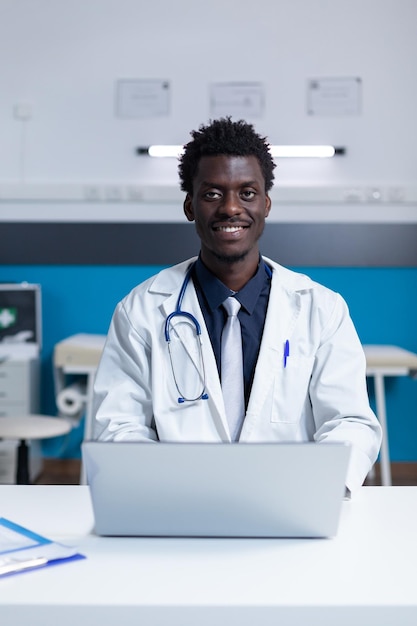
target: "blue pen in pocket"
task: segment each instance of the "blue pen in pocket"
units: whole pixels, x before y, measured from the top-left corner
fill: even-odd
[[[284,361],[284,368],[286,368],[287,364],[287,360],[290,355],[290,347],[289,340],[286,340],[284,346],[284,358],[283,363]]]

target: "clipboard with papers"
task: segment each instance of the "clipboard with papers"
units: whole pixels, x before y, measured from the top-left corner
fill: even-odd
[[[79,553],[76,548],[57,543],[15,523],[5,518],[0,517],[0,578],[5,576],[44,567],[87,558]]]

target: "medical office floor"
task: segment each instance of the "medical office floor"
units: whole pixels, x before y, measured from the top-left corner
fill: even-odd
[[[44,459],[43,467],[43,471],[35,481],[35,484],[79,484],[81,467],[80,460],[76,459]],[[417,463],[392,463],[391,467],[392,473],[392,481],[395,486],[417,486]],[[380,468],[378,462],[375,467],[375,476],[367,479],[365,485],[380,485]]]

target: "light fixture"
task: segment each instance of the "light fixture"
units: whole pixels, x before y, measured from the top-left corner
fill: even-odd
[[[336,156],[344,155],[346,151],[344,147],[336,147],[329,145],[270,145],[270,151],[272,156],[280,158],[330,158]],[[183,151],[184,147],[180,145],[152,145],[147,147],[141,147],[137,148],[137,154],[142,155],[146,155],[154,157],[179,157]]]
[[[271,155],[275,157],[284,158],[304,157],[317,158],[330,158],[336,155],[344,154],[345,152],[344,148],[336,148],[330,145],[272,145],[270,148]]]

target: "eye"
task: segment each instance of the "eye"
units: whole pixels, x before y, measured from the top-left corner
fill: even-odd
[[[211,190],[210,191],[206,191],[203,195],[203,198],[209,200],[216,200],[220,198],[221,197],[221,193],[217,191]]]
[[[253,190],[249,189],[245,190],[243,190],[241,196],[246,200],[250,200],[254,198],[256,194],[257,193]]]

